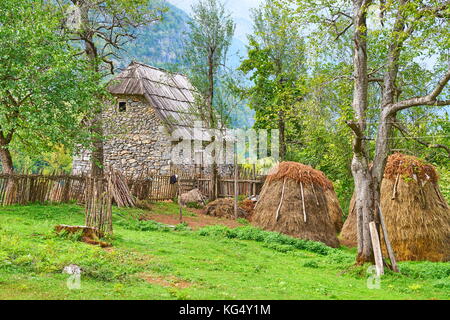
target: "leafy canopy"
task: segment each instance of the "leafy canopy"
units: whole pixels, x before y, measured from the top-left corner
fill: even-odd
[[[71,145],[86,140],[87,134],[80,125],[82,118],[93,108],[100,103],[96,98],[102,95],[104,89],[97,85],[98,81],[95,74],[91,73],[86,61],[76,56],[74,50],[69,44],[68,37],[61,30],[62,17],[46,2],[35,0],[24,1],[2,0],[0,4],[0,133],[8,144],[12,142],[14,145],[2,146],[6,148],[15,148],[32,153],[47,151],[57,144]]]

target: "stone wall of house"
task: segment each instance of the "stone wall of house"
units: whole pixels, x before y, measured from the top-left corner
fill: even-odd
[[[190,160],[184,154],[172,155],[173,142],[169,140],[170,136],[164,128],[162,122],[156,114],[154,110],[143,97],[135,96],[119,97],[117,102],[108,106],[103,113],[103,120],[105,139],[104,148],[105,166],[114,168],[129,176],[135,176],[150,174],[169,174],[171,167],[171,158],[173,163],[172,168],[187,172],[201,172],[205,174],[211,174],[208,166],[202,169],[192,164],[194,159],[192,154]],[[89,150],[80,149],[75,152],[73,160],[73,174],[89,174],[91,166]],[[219,171],[221,175],[232,175],[234,166],[225,165],[219,165]],[[126,112],[120,112],[118,102],[126,102]]]
[[[104,147],[105,164],[128,175],[137,176],[141,174],[151,173],[166,174],[170,171],[171,143],[168,139],[168,135],[162,129],[162,124],[160,119],[156,115],[154,110],[143,98],[135,96],[128,96],[126,97],[120,97],[117,101],[126,102],[126,111],[120,113],[118,103],[112,104],[103,112],[104,132],[106,139]],[[73,169],[74,174],[88,173],[90,170],[90,150],[78,150],[74,156]]]

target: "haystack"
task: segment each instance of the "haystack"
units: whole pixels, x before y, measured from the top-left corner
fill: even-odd
[[[178,203],[183,206],[185,206],[190,203],[204,204],[204,197],[199,189],[193,189],[188,192],[181,194],[178,200]]]
[[[230,198],[224,198],[222,199],[218,199],[208,203],[204,210],[204,214],[216,217],[231,219],[235,219],[234,204],[234,199]],[[237,218],[247,218],[247,212],[240,206],[238,206]]]
[[[391,243],[397,259],[401,261],[413,260],[450,261],[450,208],[439,189],[438,183],[439,177],[434,167],[415,157],[397,153],[390,156],[385,169],[384,178],[381,185],[381,207],[389,237]],[[348,218],[345,223],[341,235],[341,240],[344,245],[357,245],[355,201],[352,199]],[[383,243],[384,255],[386,253]]]
[[[342,220],[342,216],[332,184],[321,171],[316,170],[309,166],[294,162],[281,162],[268,176],[264,185],[252,219],[252,224],[267,230],[280,232],[296,237],[322,242],[333,247],[339,247],[339,242],[336,235],[336,228]]]

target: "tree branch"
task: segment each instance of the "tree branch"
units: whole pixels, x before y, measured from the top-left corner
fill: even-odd
[[[396,127],[405,138],[414,140],[420,144],[430,148],[441,148],[446,150],[448,154],[449,159],[450,157],[450,147],[442,144],[432,144],[411,135],[407,129],[404,125],[397,121],[394,121],[393,126]]]
[[[435,88],[427,95],[420,97],[416,97],[398,102],[391,105],[388,112],[392,115],[401,110],[416,106],[426,105],[437,106],[443,106],[450,105],[450,100],[437,100],[437,98],[443,90],[450,80],[450,66],[448,70],[445,74],[439,81]]]

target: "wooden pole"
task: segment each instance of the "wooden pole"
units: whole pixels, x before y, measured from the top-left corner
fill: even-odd
[[[394,252],[389,239],[387,229],[385,225],[384,218],[382,211],[380,206],[378,206],[381,225],[381,226],[383,233],[383,238],[388,252],[389,258],[391,262],[392,268],[394,272],[399,272]]]
[[[283,185],[282,190],[280,201],[277,209],[276,214],[275,220],[278,221],[279,217],[280,210],[283,203],[284,193],[285,190],[286,176],[283,181]]]
[[[238,171],[237,156],[235,151],[234,160],[234,213],[236,220],[238,217]]]
[[[180,186],[178,181],[176,182],[177,188],[177,192],[179,207],[179,219],[181,224],[183,222],[183,218],[182,205],[180,198],[181,194],[180,193]]]
[[[391,196],[391,200],[395,200],[397,192],[397,187],[399,180],[400,175],[398,173],[394,184],[392,198]]]
[[[300,182],[301,190],[302,206],[303,210],[304,222],[306,223],[307,218],[306,215],[306,210],[305,206],[304,193],[303,184],[304,183]]]
[[[372,244],[374,253],[376,268],[377,276],[380,276],[384,274],[384,271],[383,262],[380,244],[379,238],[376,226],[376,223],[373,221],[369,223],[369,226]]]

